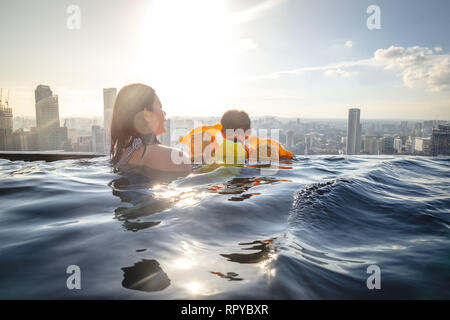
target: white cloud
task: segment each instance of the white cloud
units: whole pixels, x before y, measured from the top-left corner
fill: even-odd
[[[324,74],[324,75],[329,77],[338,76],[346,78],[348,78],[352,76],[357,74],[357,72],[355,71],[346,71],[340,68],[335,68],[337,69],[330,69],[325,71]]]
[[[443,49],[440,47],[436,47],[433,49],[437,52],[441,52]]]
[[[401,71],[404,86],[411,88],[422,88],[433,92],[450,90],[450,54],[441,54],[433,53],[433,50],[426,47],[415,46],[406,48],[399,46],[392,46],[386,49],[380,49],[376,50],[372,58],[353,61],[340,62],[323,66],[309,67],[304,67],[286,71],[281,71],[246,79],[248,80],[254,80],[271,79],[286,75],[295,75],[303,73],[316,71],[323,72],[325,76],[341,76],[347,78],[353,75],[357,74],[356,68],[361,67],[375,67]],[[440,51],[435,48],[436,53]]]
[[[432,50],[426,47],[421,47],[417,46],[408,48],[391,46],[389,49],[379,49],[375,52],[374,57],[375,61],[380,63],[387,69],[396,69],[402,71],[403,82],[406,87],[413,88],[424,88],[429,91],[441,91],[450,90],[450,54],[433,54]]]
[[[271,79],[276,79],[282,76],[291,75],[297,75],[302,74],[306,72],[322,72],[326,75],[337,75],[340,73],[344,75],[342,72],[336,71],[340,69],[342,70],[345,69],[354,68],[360,66],[374,65],[373,59],[367,59],[363,60],[355,61],[340,62],[323,66],[309,67],[303,67],[295,69],[284,71],[279,71],[257,76],[249,77],[243,80],[248,81]],[[351,72],[347,75],[352,75],[356,74],[356,72]]]
[[[353,46],[353,41],[349,40],[345,42],[345,46],[348,48],[352,48]]]

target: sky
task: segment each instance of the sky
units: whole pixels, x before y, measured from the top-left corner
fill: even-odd
[[[419,1],[415,0],[317,0],[313,1],[297,0],[119,0],[1,0],[0,5],[0,88],[10,91],[10,102],[14,115],[35,116],[34,90],[38,84],[47,84],[59,96],[60,116],[101,116],[103,112],[102,88],[115,87],[119,89],[125,85],[138,82],[148,84],[156,90],[168,116],[220,116],[226,109],[235,108],[246,110],[252,117],[264,115],[306,118],[346,118],[349,107],[361,108],[361,119],[411,119],[450,120],[450,114],[450,2],[446,0]],[[379,29],[368,29],[367,19],[373,19],[373,11],[367,12],[369,5],[376,5],[380,10]]]

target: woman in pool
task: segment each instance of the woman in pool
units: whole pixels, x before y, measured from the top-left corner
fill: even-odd
[[[164,146],[156,138],[166,132],[165,123],[165,113],[162,109],[161,103],[153,88],[146,85],[140,84],[131,84],[121,89],[117,97],[114,107],[111,124],[111,147],[110,151],[114,168],[119,171],[127,167],[144,167],[160,173],[167,173],[168,176],[189,174],[192,170],[189,156],[180,150]]]

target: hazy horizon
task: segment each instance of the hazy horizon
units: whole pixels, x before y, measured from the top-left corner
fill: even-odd
[[[347,121],[349,117],[334,118],[330,118],[322,117],[324,118],[304,117],[282,117],[275,115],[268,115],[252,116],[251,114],[250,119],[267,118],[274,118],[287,120],[291,120],[300,119],[300,123],[302,120],[315,121]],[[432,121],[445,121],[450,122],[450,119],[428,119],[426,118],[422,119],[400,118],[367,118],[361,117],[361,121],[390,121],[394,122],[399,121],[409,121],[413,122]],[[70,118],[75,119],[103,119],[103,115],[70,115],[68,116],[60,116],[61,120]],[[180,118],[193,119],[216,118],[220,118],[220,116],[187,116],[173,115],[166,118],[167,119],[173,119]],[[14,115],[14,118],[20,118],[35,119],[35,115]]]
[[[444,30],[450,30],[450,21],[447,16],[450,4],[445,0],[421,1],[341,1],[325,0],[315,1],[265,0],[193,0],[188,2],[179,0],[127,1],[123,0],[71,1],[38,0],[31,2],[23,0],[5,0],[0,3],[0,34],[3,44],[0,54],[0,88],[12,90],[10,102],[14,116],[35,116],[34,91],[38,84],[47,84],[59,98],[60,117],[90,117],[103,115],[103,88],[112,87],[120,88],[129,83],[143,82],[154,87],[159,95],[168,117],[179,116],[205,117],[221,115],[227,108],[245,109],[251,116],[271,116],[307,119],[346,119],[349,107],[361,108],[361,119],[408,120],[450,120],[450,39]],[[367,8],[374,3],[380,7],[381,29],[369,30],[366,24],[368,17]],[[67,7],[75,3],[80,8],[80,29],[69,30]]]

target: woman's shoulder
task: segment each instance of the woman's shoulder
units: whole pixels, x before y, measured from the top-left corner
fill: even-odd
[[[157,170],[166,171],[191,171],[192,169],[190,158],[186,153],[181,150],[174,148],[158,144],[148,146],[143,159],[142,159],[145,165]]]

